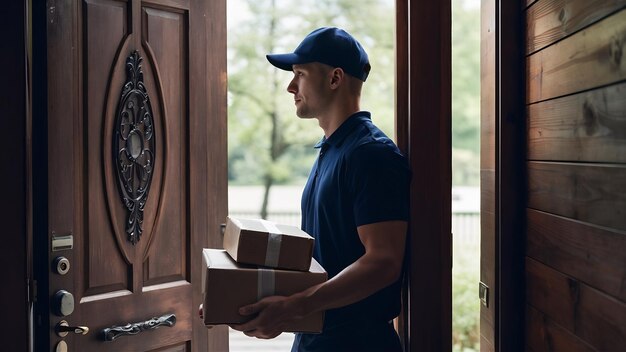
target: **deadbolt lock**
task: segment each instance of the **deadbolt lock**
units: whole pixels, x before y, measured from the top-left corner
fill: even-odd
[[[64,275],[68,273],[70,269],[70,264],[69,260],[65,257],[61,256],[55,258],[53,266],[54,266],[54,269],[57,274]]]
[[[72,314],[74,310],[74,299],[73,295],[69,292],[64,290],[59,290],[54,294],[53,301],[53,305],[54,313],[62,317]]]

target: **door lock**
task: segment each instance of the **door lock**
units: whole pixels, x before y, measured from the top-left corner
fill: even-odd
[[[69,292],[64,290],[59,290],[54,294],[53,301],[53,308],[56,315],[63,317],[71,314],[74,310],[74,299],[73,295]]]
[[[68,273],[70,268],[70,264],[69,260],[65,257],[61,256],[54,258],[54,269],[57,274],[64,275]]]
[[[63,320],[57,324],[55,328],[56,333],[59,337],[63,337],[67,336],[69,332],[72,332],[76,334],[85,335],[89,332],[89,328],[86,326],[69,326],[68,322],[64,320]]]
[[[68,352],[68,347],[66,342],[62,340],[58,342],[55,349],[55,352]]]

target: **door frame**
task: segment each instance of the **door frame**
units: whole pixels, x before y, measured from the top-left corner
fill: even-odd
[[[407,279],[403,296],[403,312],[399,320],[399,329],[406,351],[448,351],[452,350],[451,221],[451,1],[433,2],[414,0],[396,0],[396,134],[399,147],[408,155],[413,173],[411,188],[411,216],[407,254]],[[480,350],[521,351],[524,345],[524,208],[526,203],[524,164],[525,146],[524,95],[524,10],[531,0],[516,2],[497,0],[481,0],[483,22],[490,24],[483,36],[492,41],[493,51],[481,52],[481,57],[489,56],[494,66],[482,68],[481,87],[481,100],[492,99],[490,115],[481,116],[481,233],[491,229],[489,241],[481,242],[481,267],[481,280],[485,279],[491,290],[489,298],[490,310],[481,310],[481,326],[485,315],[490,315],[494,346]],[[493,171],[493,179],[483,178]],[[492,79],[492,86],[484,84]]]
[[[29,0],[7,2],[0,17],[0,32],[6,35],[0,43],[0,65],[3,69],[3,81],[0,87],[0,151],[0,162],[3,166],[0,170],[0,208],[2,212],[3,248],[0,264],[4,269],[3,281],[5,288],[0,292],[0,296],[9,326],[1,332],[4,349],[12,351],[27,351],[31,349],[30,334],[30,321],[32,277],[31,265],[32,253],[32,206],[30,188],[30,142],[31,138],[30,83],[30,55],[28,18]]]
[[[452,316],[451,275],[452,257],[451,219],[451,1],[396,0],[396,136],[400,149],[408,156],[412,173],[410,196],[410,220],[407,246],[406,265],[407,271],[403,297],[403,312],[399,320],[399,331],[406,351],[452,351]]]
[[[531,0],[517,2],[497,0],[481,0],[481,7],[481,271],[481,280],[489,287],[488,306],[481,305],[481,351],[524,351],[525,282],[524,277],[526,184],[525,165],[525,101],[524,10]]]

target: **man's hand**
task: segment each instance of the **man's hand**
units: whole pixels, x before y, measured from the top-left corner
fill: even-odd
[[[245,316],[257,316],[245,323],[235,325],[231,325],[231,328],[244,332],[245,335],[264,339],[272,339],[284,332],[288,323],[301,319],[303,316],[301,307],[298,306],[296,297],[271,296],[264,298],[253,304],[241,307],[239,313]]]

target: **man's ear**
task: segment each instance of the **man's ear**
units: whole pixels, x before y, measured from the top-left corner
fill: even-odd
[[[331,89],[335,89],[340,86],[344,79],[345,74],[342,68],[335,68],[331,71],[330,78],[330,85]]]

